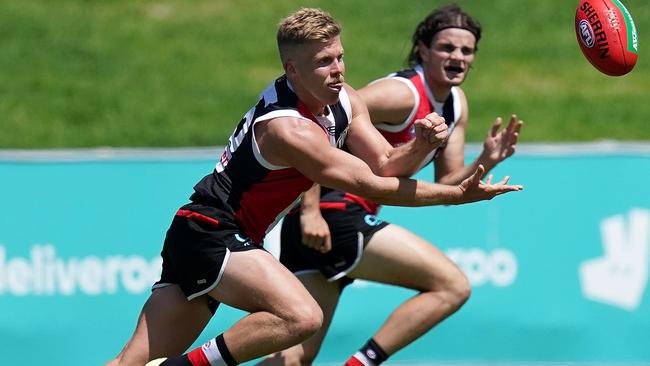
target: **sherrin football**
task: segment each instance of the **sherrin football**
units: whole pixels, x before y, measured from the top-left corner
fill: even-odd
[[[579,45],[584,55],[595,68],[608,75],[619,76],[626,74],[632,70],[637,61],[638,41],[636,28],[631,15],[624,5],[619,0],[581,0],[578,6],[575,18],[575,29]]]

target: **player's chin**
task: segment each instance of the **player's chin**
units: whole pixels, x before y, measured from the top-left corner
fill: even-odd
[[[337,103],[339,100],[339,95],[340,91],[334,90],[329,90],[323,97],[323,103],[327,105],[331,105]]]

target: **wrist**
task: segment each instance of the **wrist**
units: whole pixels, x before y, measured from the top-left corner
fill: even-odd
[[[452,203],[450,204],[459,205],[457,204],[461,204],[465,201],[463,199],[466,193],[467,189],[462,185],[464,184],[459,184],[454,187]]]
[[[307,218],[316,217],[321,215],[320,210],[318,207],[310,207],[308,208],[303,206],[301,210],[300,211],[300,217],[303,218]]]
[[[484,150],[482,152],[477,159],[477,164],[482,164],[485,168],[486,172],[490,170],[496,166],[499,162],[498,159],[495,159],[491,157],[489,153]]]

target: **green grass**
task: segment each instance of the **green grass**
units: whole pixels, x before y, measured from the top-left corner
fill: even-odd
[[[415,24],[440,2],[379,0],[300,1],[277,0],[264,2],[248,0],[143,1],[109,0],[32,0],[18,1],[0,0],[0,148],[36,148],[113,146],[207,146],[224,144],[232,129],[268,83],[282,73],[274,41],[277,21],[300,6],[319,6],[331,12],[344,26],[343,40],[346,51],[347,80],[356,88],[401,67],[410,45],[409,39]],[[643,42],[650,37],[650,5],[641,0],[626,1],[639,29],[640,49],[638,65],[629,76],[614,78],[600,74],[580,55],[572,24],[577,1],[551,0],[532,2],[508,0],[478,1],[458,1],[483,24],[484,32],[475,66],[464,86],[472,108],[468,140],[480,141],[494,117],[518,113],[526,122],[522,141],[588,141],[601,139],[650,140],[650,92],[650,55]]]

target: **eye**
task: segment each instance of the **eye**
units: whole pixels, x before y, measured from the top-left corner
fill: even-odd
[[[475,50],[473,48],[467,47],[463,47],[461,50],[462,54],[467,56],[470,55],[474,54]]]
[[[451,53],[454,51],[455,47],[453,45],[449,44],[444,44],[446,45],[441,45],[440,49],[444,52]]]
[[[325,57],[317,59],[316,63],[320,66],[324,66],[328,65],[332,62],[332,58],[328,57]]]

